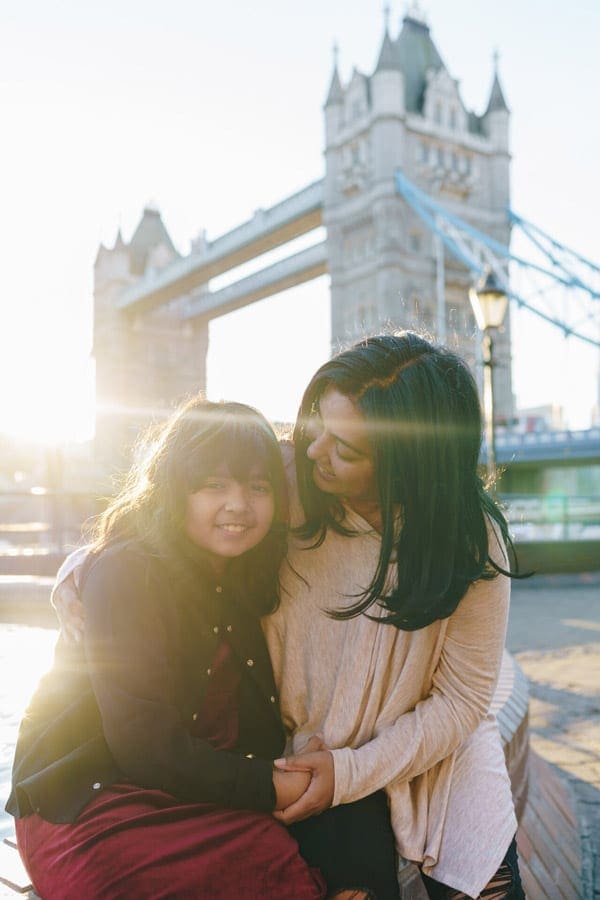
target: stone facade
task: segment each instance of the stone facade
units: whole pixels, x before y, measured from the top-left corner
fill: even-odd
[[[386,28],[376,68],[369,77],[355,69],[347,85],[343,86],[335,65],[325,109],[326,166],[324,212],[331,283],[332,351],[382,327],[422,328],[457,349],[478,369],[480,339],[467,298],[472,279],[468,271],[446,253],[440,277],[444,292],[437,283],[439,246],[434,235],[396,192],[393,173],[398,169],[447,209],[506,245],[510,236],[506,212],[510,191],[509,112],[495,71],[486,113],[479,117],[464,107],[456,80],[448,72],[432,40],[428,25],[411,13],[404,18],[398,37],[394,41]],[[496,336],[495,398],[498,417],[510,416],[513,408],[510,363],[510,321],[508,315],[503,332]]]

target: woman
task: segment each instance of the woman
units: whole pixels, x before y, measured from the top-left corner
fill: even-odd
[[[520,896],[513,841],[516,822],[498,729],[488,710],[499,673],[507,623],[510,580],[505,574],[507,529],[501,511],[485,491],[478,473],[482,417],[474,381],[463,360],[409,331],[399,335],[372,337],[331,359],[318,370],[304,394],[294,438],[299,502],[291,503],[296,535],[281,573],[282,600],[279,612],[263,621],[287,727],[296,748],[317,729],[333,752],[303,757],[302,767],[310,766],[314,777],[304,797],[278,817],[287,823],[319,812],[328,805],[346,804],[385,786],[399,852],[422,866],[431,896],[478,896],[489,885],[494,897]]]
[[[513,840],[516,824],[498,729],[488,710],[500,668],[508,613],[507,528],[501,512],[486,492],[477,471],[481,439],[481,414],[475,383],[462,359],[411,332],[369,338],[326,362],[311,380],[303,399],[294,436],[298,492],[292,488],[292,522],[297,530],[281,572],[281,606],[263,624],[278,684],[283,718],[296,753],[307,738],[319,731],[332,752],[322,751],[278,762],[281,769],[310,769],[311,783],[302,797],[277,816],[302,836],[303,855],[310,861],[310,845],[321,843],[324,815],[304,823],[299,820],[385,789],[399,852],[421,865],[430,897],[522,897]],[[375,829],[364,827],[365,840]]]

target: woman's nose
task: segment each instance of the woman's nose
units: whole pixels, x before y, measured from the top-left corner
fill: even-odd
[[[325,434],[321,433],[314,438],[309,445],[306,452],[308,457],[313,460],[315,460],[323,456],[326,451],[326,443]]]

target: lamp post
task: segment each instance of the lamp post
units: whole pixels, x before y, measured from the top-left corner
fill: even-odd
[[[486,267],[481,277],[475,286],[470,289],[469,296],[477,324],[483,335],[482,342],[484,374],[484,416],[487,451],[487,468],[490,479],[494,480],[496,467],[495,448],[493,370],[495,366],[493,332],[503,324],[509,298],[494,272],[490,267]]]

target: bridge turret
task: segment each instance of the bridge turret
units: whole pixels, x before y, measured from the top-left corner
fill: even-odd
[[[343,117],[344,97],[344,91],[341,82],[338,69],[338,50],[337,45],[334,45],[334,63],[333,70],[327,97],[324,104],[325,118],[326,142],[327,144],[334,139],[341,126]]]
[[[404,78],[399,60],[386,23],[384,35],[376,67],[370,79],[372,130],[373,173],[376,180],[389,179],[397,167],[403,165],[404,145],[405,91]]]
[[[507,105],[501,85],[498,72],[498,56],[497,51],[494,55],[494,74],[487,107],[483,117],[485,131],[494,147],[507,153],[509,149],[509,127],[510,111]]]
[[[492,149],[492,155],[490,161],[490,193],[491,207],[499,211],[503,211],[509,203],[510,195],[510,167],[509,134],[510,114],[501,85],[498,72],[498,54],[494,53],[494,73],[487,107],[482,119],[483,129],[490,142]],[[504,233],[495,235],[501,240],[508,241],[508,227]]]

